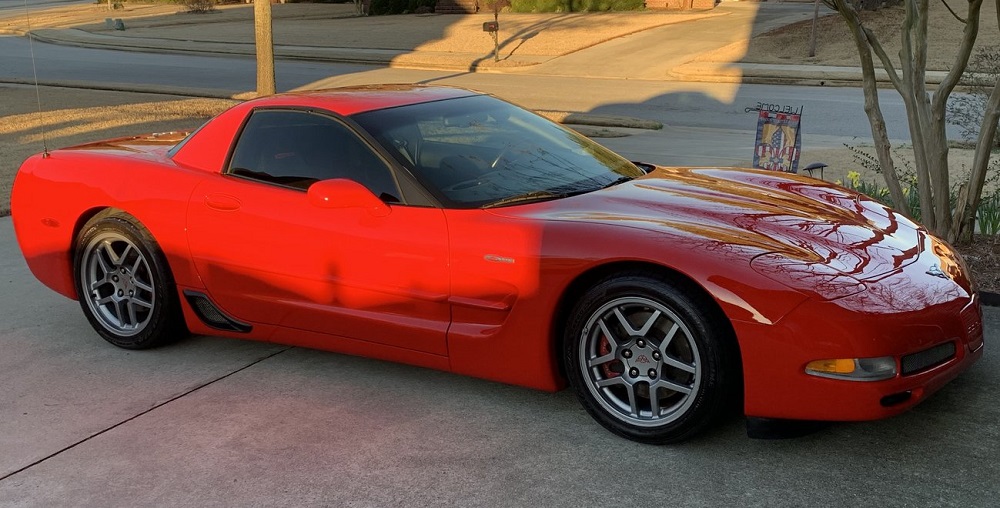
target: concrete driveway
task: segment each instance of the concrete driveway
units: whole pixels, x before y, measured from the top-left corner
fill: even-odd
[[[0,230],[0,506],[630,506],[994,506],[1000,490],[1000,406],[1000,366],[992,347],[975,367],[908,414],[878,422],[832,425],[805,438],[777,441],[749,440],[742,419],[734,418],[699,439],[673,447],[644,446],[615,437],[591,421],[568,391],[548,394],[428,370],[315,351],[250,342],[200,337],[151,351],[129,352],[108,345],[90,329],[77,304],[42,287],[28,272],[15,243],[10,218],[2,218]],[[987,308],[986,332],[991,347],[1000,341],[1000,309]]]

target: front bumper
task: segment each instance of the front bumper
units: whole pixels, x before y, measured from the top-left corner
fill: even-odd
[[[825,302],[808,301],[776,324],[733,322],[743,355],[745,386],[745,413],[752,417],[811,420],[842,421],[872,420],[896,415],[916,405],[967,369],[982,356],[984,346],[980,304],[977,296],[952,295],[952,300],[931,302],[925,307],[907,299],[910,304],[880,305],[866,292],[841,301]],[[897,363],[897,375],[884,381],[855,381],[824,378],[805,374],[805,365],[811,361],[824,358],[862,358],[893,356]],[[906,374],[899,372],[905,357],[909,361],[948,343],[954,344],[954,356]],[[895,295],[901,298],[915,295]]]

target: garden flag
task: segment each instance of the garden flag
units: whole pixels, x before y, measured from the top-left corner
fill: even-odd
[[[760,110],[759,112],[753,166],[756,168],[796,173],[801,150],[800,113],[788,113]]]

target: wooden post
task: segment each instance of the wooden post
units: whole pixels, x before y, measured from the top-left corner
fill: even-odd
[[[820,0],[814,0],[814,15],[813,15],[811,31],[809,52],[808,57],[814,57],[816,53],[816,49],[817,43],[816,39],[817,37],[816,33],[817,29],[818,12]]]
[[[271,0],[255,0],[254,5],[255,39],[257,66],[257,96],[273,95],[276,90],[275,79],[273,45]]]

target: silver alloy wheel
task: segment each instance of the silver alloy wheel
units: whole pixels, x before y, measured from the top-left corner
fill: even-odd
[[[626,423],[641,427],[652,427],[667,424],[683,416],[696,398],[702,381],[702,368],[699,362],[698,346],[686,324],[670,309],[651,299],[640,297],[623,297],[607,302],[589,317],[582,331],[578,360],[589,390],[608,414]]]
[[[80,295],[100,324],[111,333],[125,337],[133,336],[142,332],[151,320],[156,299],[156,294],[150,265],[140,249],[126,237],[114,231],[107,231],[96,234],[83,248],[80,268],[81,288],[90,293]]]

